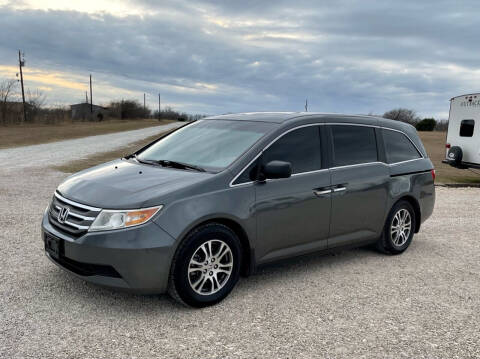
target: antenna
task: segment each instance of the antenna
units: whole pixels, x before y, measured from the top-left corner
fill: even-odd
[[[305,101],[305,112],[308,112],[308,97]]]

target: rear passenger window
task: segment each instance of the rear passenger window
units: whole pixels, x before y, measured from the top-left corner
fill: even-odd
[[[341,166],[359,164],[379,161],[378,159],[375,132],[374,128],[365,126],[336,125],[332,125],[333,147],[334,166]]]
[[[403,133],[395,131],[384,129],[383,132],[383,138],[384,140],[387,163],[393,163],[422,158],[418,151],[412,143]]]
[[[292,174],[317,170],[321,168],[321,155],[319,126],[308,126],[290,132],[286,134],[279,139],[264,152],[262,162],[265,164],[271,161],[276,160],[290,162],[292,166]]]
[[[460,130],[460,136],[463,137],[472,137],[474,132],[475,121],[473,120],[463,120],[461,121]]]

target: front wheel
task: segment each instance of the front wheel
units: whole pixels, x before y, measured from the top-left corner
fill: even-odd
[[[414,212],[413,208],[409,202],[402,200],[394,205],[387,218],[382,236],[377,243],[377,247],[381,252],[395,254],[399,254],[405,251],[412,241],[416,224],[415,212]]]
[[[241,258],[241,250],[238,237],[230,228],[221,224],[211,223],[196,229],[188,235],[178,249],[172,264],[169,287],[169,292],[172,297],[183,304],[195,307],[205,307],[219,302],[229,294],[239,279]]]

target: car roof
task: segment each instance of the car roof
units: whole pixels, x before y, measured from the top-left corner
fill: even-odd
[[[419,138],[415,128],[410,124],[399,121],[373,116],[323,113],[307,112],[255,112],[253,113],[246,113],[228,114],[204,118],[206,120],[250,121],[274,123],[279,124],[287,124],[295,126],[297,123],[300,125],[316,122],[321,123],[336,123],[365,125],[385,128],[400,131],[406,134],[415,144],[421,151],[424,156],[428,158],[424,146]]]
[[[282,123],[290,119],[297,117],[301,113],[295,112],[250,112],[248,113],[243,113],[227,114],[216,116],[208,117],[204,119],[209,120],[223,120],[246,121],[265,122]]]
[[[407,125],[398,121],[394,121],[380,117],[364,115],[355,115],[332,113],[306,112],[252,112],[246,113],[227,114],[205,118],[205,120],[221,120],[244,121],[266,122],[277,123],[284,123],[291,120],[307,120],[310,118],[320,120],[320,122],[348,122],[396,128],[403,125]]]

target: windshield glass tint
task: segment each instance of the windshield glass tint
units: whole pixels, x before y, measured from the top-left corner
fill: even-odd
[[[274,126],[270,123],[247,121],[211,120],[199,120],[192,124],[178,130],[164,138],[142,152],[137,156],[142,160],[154,161],[167,160],[180,162],[201,167],[207,170],[216,171],[223,169],[227,167]]]

